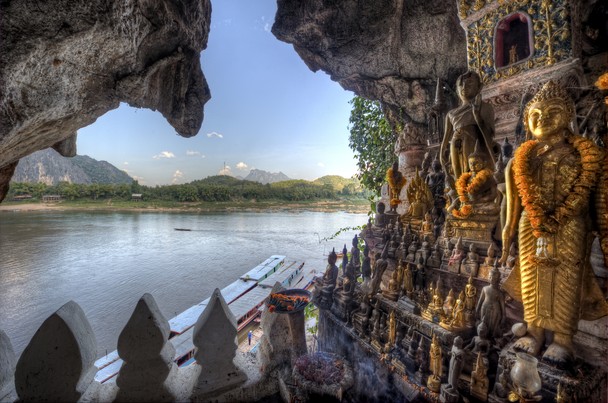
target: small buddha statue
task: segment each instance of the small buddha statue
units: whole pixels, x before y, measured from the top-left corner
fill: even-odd
[[[447,237],[446,237],[444,243],[445,241],[443,252],[443,260],[449,260],[452,255],[454,246],[451,243]]]
[[[487,357],[489,353],[491,344],[490,340],[488,338],[488,329],[484,322],[480,322],[477,328],[477,334],[466,347],[467,350],[471,350],[474,354],[483,353],[481,354]]]
[[[426,276],[424,263],[423,262],[421,257],[416,265],[415,286],[416,290],[423,291],[424,291],[426,284]]]
[[[364,257],[361,269],[363,279],[365,280],[367,278],[371,278],[371,260],[369,256],[369,248],[367,244],[365,244],[363,253]]]
[[[387,339],[388,339],[385,349],[387,352],[391,350],[395,345],[396,341],[397,327],[397,322],[395,316],[395,312],[396,311],[392,310],[389,315],[388,320],[388,335]]]
[[[468,281],[465,287],[465,310],[474,312],[476,307],[477,290],[473,283],[473,276],[469,276]]]
[[[454,307],[455,301],[453,289],[450,289],[446,298],[445,299],[443,307],[444,311],[444,316],[449,318],[452,317],[452,312]]]
[[[454,339],[452,348],[450,352],[450,358],[448,376],[448,382],[446,388],[453,394],[457,394],[458,385],[458,381],[460,377],[461,372],[464,365],[465,353],[463,349],[463,340],[460,336],[456,336]]]
[[[397,208],[401,202],[400,198],[400,194],[402,189],[405,185],[407,181],[403,174],[399,170],[399,165],[398,161],[395,161],[392,166],[392,167],[388,169],[386,175],[386,179],[389,185],[390,191],[390,212],[396,212]]]
[[[435,268],[439,268],[441,264],[441,253],[439,247],[439,243],[435,243],[434,247],[429,257],[426,262],[429,267]]]
[[[501,146],[501,154],[507,163],[513,156],[513,146],[509,141],[508,137],[505,137],[502,145]]]
[[[497,246],[493,241],[488,248],[487,251],[487,256],[484,260],[484,265],[489,266],[493,266],[497,258],[497,254],[499,250]]]
[[[490,280],[491,284],[482,288],[479,299],[477,303],[476,310],[477,317],[486,325],[489,331],[490,337],[494,338],[502,336],[502,324],[505,317],[505,306],[504,295],[500,288],[501,274],[498,268],[498,263],[497,261],[490,274]]]
[[[403,275],[403,290],[405,294],[406,294],[408,298],[411,298],[414,287],[413,273],[411,269],[411,264],[407,264],[404,268]],[[402,264],[401,260],[400,262],[400,266]]]
[[[518,257],[518,253],[517,248],[515,243],[512,243],[509,249],[509,252],[506,261],[506,267],[509,269],[513,269],[517,261]]]
[[[461,263],[465,256],[465,252],[463,246],[461,237],[459,237],[451,254],[448,263],[448,267],[449,271],[456,273],[460,273],[460,267]]]
[[[359,240],[357,235],[355,233],[355,235],[352,241],[351,256],[351,261],[355,269],[355,272],[358,272],[361,266],[361,259],[359,247]]]
[[[452,316],[451,321],[449,324],[452,328],[461,328],[465,327],[464,306],[465,294],[464,296],[464,290],[459,293],[459,294],[454,305],[454,308],[452,312]]]
[[[427,211],[424,215],[424,220],[421,225],[421,232],[425,234],[432,234],[433,232],[433,222],[432,218],[431,213]]]
[[[471,377],[470,390],[471,395],[475,397],[481,401],[486,401],[488,396],[489,380],[487,375],[488,363],[488,359],[484,357],[481,353],[478,353],[477,356],[475,368],[471,373]]]
[[[445,175],[442,169],[440,161],[435,157],[431,164],[431,171],[426,178],[426,182],[435,198],[435,203],[438,204],[438,198],[443,199],[445,184]]]
[[[334,248],[328,257],[328,264],[323,277],[321,284],[321,290],[319,294],[319,302],[318,304],[320,308],[325,309],[329,309],[333,303],[333,293],[336,286],[338,275],[339,270],[335,263],[336,263],[337,259],[337,255]]]
[[[387,219],[385,213],[385,204],[382,202],[378,202],[376,206],[376,210],[375,219],[374,225],[379,228],[385,228],[386,225],[388,220]]]
[[[499,209],[495,202],[497,195],[497,184],[494,178],[492,169],[487,166],[486,155],[480,152],[478,142],[474,151],[468,158],[469,162],[470,172],[466,172],[461,175],[456,182],[456,190],[459,198],[446,210],[457,218],[468,218],[472,213],[490,215],[499,213]]]
[[[354,293],[356,281],[355,268],[351,260],[346,266],[344,272],[342,284],[342,295],[346,297],[352,297],[353,293]]]
[[[430,246],[431,248],[431,246],[428,235],[423,235],[423,241],[421,246],[421,250],[417,251],[417,256],[421,256],[423,259],[423,261],[426,265],[426,262],[430,256],[431,252]]]
[[[416,263],[416,254],[420,245],[419,246],[418,239],[414,238],[408,249],[408,254],[406,258],[406,262],[411,263]]]
[[[381,254],[376,254],[376,259],[373,273],[372,278],[372,282],[369,297],[373,297],[377,293],[379,292],[382,279],[384,273],[388,266],[387,253],[387,248],[385,248]]]
[[[389,281],[389,285],[387,289],[382,291],[382,294],[388,299],[396,302],[399,298],[401,288],[401,284],[403,273],[403,265],[401,264],[395,268],[391,277]]]
[[[479,266],[479,255],[477,254],[475,244],[471,243],[469,247],[469,252],[467,253],[467,257],[463,261],[461,268],[461,272],[464,272],[464,274],[469,275],[476,278],[478,272]]]
[[[436,393],[440,391],[441,380],[442,370],[442,356],[441,347],[437,338],[436,334],[433,334],[432,341],[429,352],[429,367],[431,374],[428,378],[427,383],[427,387],[432,391]]]

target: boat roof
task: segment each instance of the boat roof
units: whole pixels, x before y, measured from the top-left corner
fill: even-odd
[[[256,287],[238,299],[229,304],[229,307],[233,314],[237,319],[243,316],[267,298],[271,291],[271,289],[262,287]]]
[[[279,269],[277,271],[258,283],[262,287],[271,288],[278,282],[284,286],[288,283],[289,280],[294,278],[297,274],[300,268],[295,261],[288,261]],[[304,263],[300,264],[303,265]]]
[[[241,276],[240,275],[240,279],[247,280],[251,280],[258,281],[262,279],[271,271],[276,267],[283,263],[286,257],[282,255],[273,255],[252,269]]]

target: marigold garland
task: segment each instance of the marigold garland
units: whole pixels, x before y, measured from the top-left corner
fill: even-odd
[[[399,197],[399,193],[394,190],[398,188],[400,191],[404,187],[407,182],[406,178],[402,176],[398,183],[395,183],[393,175],[393,169],[392,167],[387,170],[386,179],[389,184],[391,190],[391,194],[390,205],[392,207],[399,205],[400,201]]]
[[[595,86],[600,90],[608,90],[608,72],[606,72],[599,77],[595,83]],[[608,104],[608,97],[607,95],[604,99],[604,100],[607,106]]]
[[[533,183],[529,165],[532,153],[539,143],[536,139],[522,143],[515,153],[513,165],[514,180],[523,206],[527,213],[529,222],[532,227],[534,236],[539,237],[557,232],[558,226],[562,220],[579,214],[587,203],[591,191],[597,182],[601,167],[600,163],[604,153],[591,140],[578,136],[569,136],[566,140],[572,144],[581,159],[581,171],[565,199],[552,211],[546,211],[539,205],[540,195],[540,188]]]
[[[483,186],[493,175],[492,169],[486,168],[477,173],[469,183],[469,181],[474,173],[470,172],[463,173],[458,179],[455,184],[461,205],[460,209],[451,211],[454,217],[461,218],[466,218],[474,211],[471,205],[467,203],[468,201],[467,195],[476,193],[481,190]]]

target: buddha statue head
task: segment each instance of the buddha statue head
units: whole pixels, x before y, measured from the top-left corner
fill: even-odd
[[[487,164],[487,159],[486,155],[480,152],[479,147],[479,141],[476,141],[475,147],[473,152],[468,156],[469,166],[470,170],[475,174],[486,168]]]
[[[481,89],[482,85],[481,79],[477,73],[473,71],[469,71],[459,76],[456,82],[457,90],[459,96],[462,102],[464,103],[472,101],[479,93]]]
[[[528,135],[539,141],[546,141],[556,136],[570,134],[569,126],[574,117],[575,107],[571,98],[563,87],[552,81],[548,81],[527,105],[524,111],[524,120]]]

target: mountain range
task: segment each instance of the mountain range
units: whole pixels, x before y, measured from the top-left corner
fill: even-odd
[[[98,161],[85,155],[79,155],[68,158],[62,156],[52,149],[41,150],[21,159],[18,164],[12,179],[13,182],[44,183],[48,185],[54,185],[62,181],[79,184],[89,184],[93,183],[108,184],[119,184],[123,183],[130,184],[134,181],[128,174],[105,161]]]
[[[248,175],[243,179],[245,180],[262,183],[263,184],[279,182],[289,180],[291,179],[288,176],[281,172],[275,173],[268,172],[263,170],[256,169],[252,169]]]

